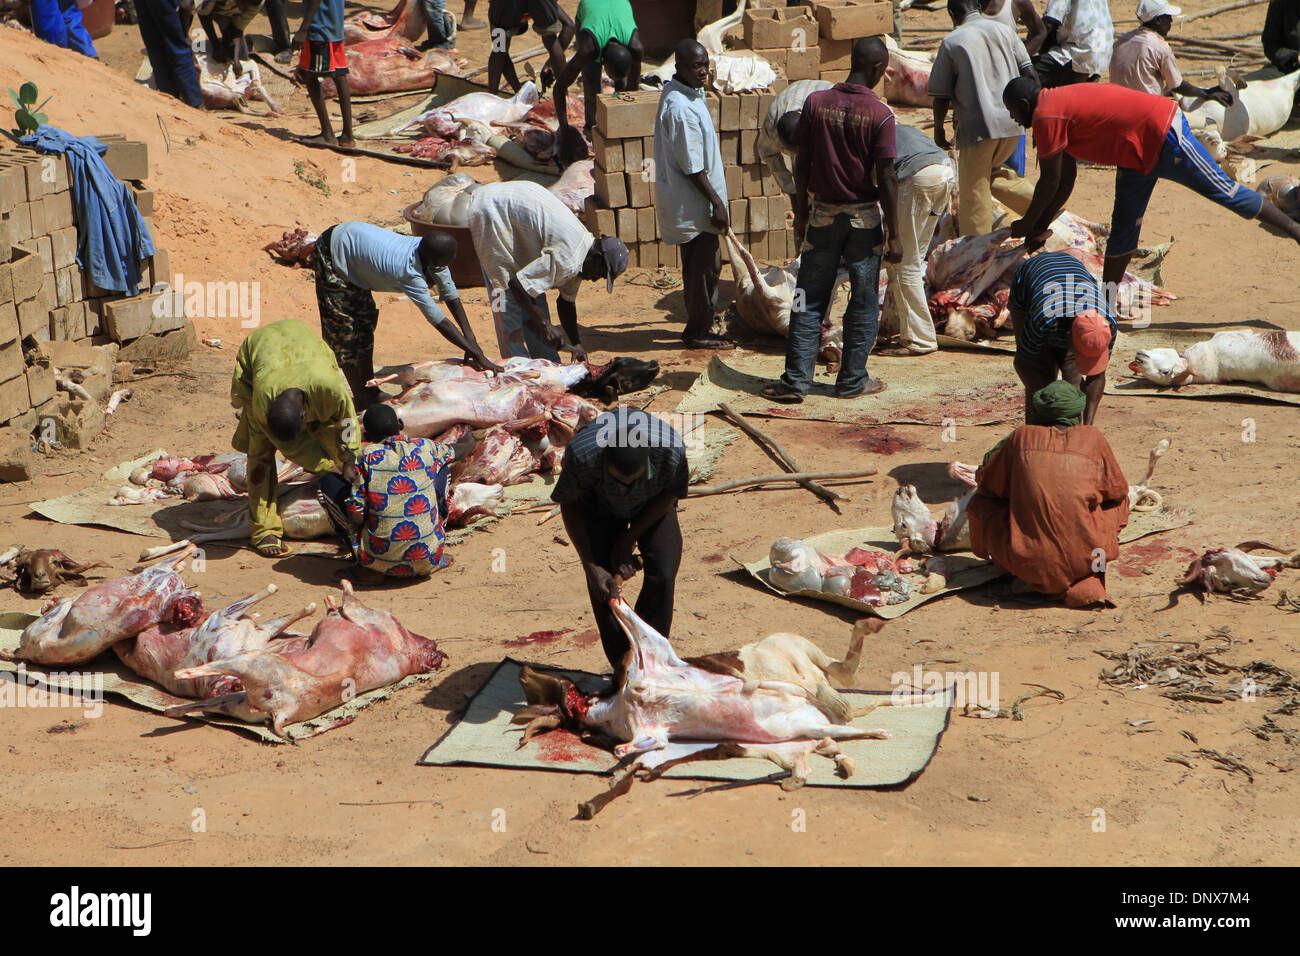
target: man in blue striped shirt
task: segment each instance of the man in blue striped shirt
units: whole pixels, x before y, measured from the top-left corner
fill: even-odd
[[[673,615],[675,580],[682,556],[682,539],[676,513],[677,501],[686,495],[690,475],[683,439],[673,427],[643,411],[620,406],[602,414],[579,429],[565,450],[561,472],[552,494],[585,571],[593,611],[607,658],[618,676],[630,644],[610,609],[609,600],[618,596],[621,584],[636,574],[633,552],[639,547],[645,578],[634,611],[656,630],[668,638]]]
[[[1069,251],[1033,254],[1018,267],[1011,282],[1008,305],[1016,337],[1015,369],[1025,387],[1026,422],[1029,418],[1031,396],[1060,377],[1084,391],[1087,401],[1082,423],[1092,425],[1105,385],[1105,372],[1118,329],[1098,282]]]

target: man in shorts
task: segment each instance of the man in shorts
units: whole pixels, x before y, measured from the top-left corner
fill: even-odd
[[[576,29],[573,19],[560,7],[558,0],[490,0],[488,12],[490,31],[490,53],[488,63],[488,87],[493,93],[498,92],[503,77],[513,91],[518,91],[521,86],[510,52],[511,40],[527,31],[530,24],[540,37],[548,53],[548,62],[542,73],[541,86],[543,93],[550,82],[563,71],[566,63],[565,52],[573,39]]]
[[[304,81],[321,125],[320,140],[331,146],[354,147],[354,139],[347,62],[344,47],[344,0],[307,0],[303,23],[293,39],[292,47],[301,53],[295,77]],[[321,83],[323,77],[333,79],[336,88],[342,119],[342,135],[336,139],[330,120]]]

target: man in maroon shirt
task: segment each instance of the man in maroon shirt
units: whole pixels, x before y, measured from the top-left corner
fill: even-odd
[[[1043,90],[1032,80],[1018,77],[1006,85],[1002,98],[1015,121],[1032,130],[1041,172],[1029,210],[1010,227],[1012,236],[1030,238],[1031,249],[1044,243],[1050,226],[1071,195],[1076,177],[1076,159],[1117,167],[1115,198],[1101,282],[1112,311],[1116,309],[1119,285],[1138,245],[1142,220],[1157,178],[1174,180],[1247,219],[1256,218],[1300,242],[1300,225],[1255,191],[1237,183],[1221,169],[1189,129],[1185,116],[1172,99],[1103,82]]]
[[[836,396],[846,398],[883,391],[885,383],[867,376],[866,364],[878,331],[878,276],[881,259],[882,217],[888,235],[886,258],[898,263],[903,255],[896,227],[895,119],[891,110],[870,90],[882,77],[888,64],[888,51],[880,37],[858,39],[853,48],[848,80],[807,97],[793,140],[796,145],[794,215],[795,238],[801,243],[800,267],[790,322],[785,372],[780,381],[762,389],[764,398],[792,404],[801,402],[811,386],[821,334],[841,260],[850,274],[851,295],[844,319],[843,357],[835,388]]]

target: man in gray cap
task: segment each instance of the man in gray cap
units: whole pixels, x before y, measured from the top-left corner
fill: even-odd
[[[571,352],[574,362],[586,359],[577,321],[576,300],[582,280],[605,279],[607,291],[612,293],[614,278],[626,271],[629,251],[619,239],[605,236],[594,237],[579,220],[553,193],[533,182],[513,181],[481,185],[471,193],[467,219],[478,260],[483,268],[502,358],[517,356],[560,361],[558,347]],[[546,294],[550,289],[559,289],[557,312],[564,335],[551,324]]]
[[[593,612],[607,658],[618,674],[630,644],[610,609],[610,600],[619,596],[622,584],[634,576],[639,567],[633,552],[639,549],[645,579],[635,604],[635,613],[667,638],[673,618],[675,580],[682,557],[682,536],[676,513],[677,503],[687,492],[689,473],[684,442],[674,428],[643,411],[620,406],[604,413],[579,429],[565,451],[560,475],[551,498],[560,505],[565,526],[583,565]]]

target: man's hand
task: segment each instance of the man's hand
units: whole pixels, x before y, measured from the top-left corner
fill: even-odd
[[[539,93],[544,94],[555,83],[555,73],[553,67],[548,63],[540,72],[538,81]]]
[[[946,152],[951,149],[951,143],[947,135],[946,130],[943,124],[936,124],[934,127],[934,133],[933,138],[935,143],[938,147]]]
[[[608,571],[596,564],[590,562],[585,568],[589,584],[595,593],[607,599],[617,599],[621,593],[619,580]]]
[[[506,369],[503,365],[498,365],[490,360],[480,351],[476,353],[472,352],[466,352],[464,356],[464,361],[472,367],[480,371],[498,374],[504,373]]]
[[[712,205],[711,222],[714,227],[721,233],[725,233],[730,226],[729,215],[727,207],[724,203],[719,202]]]
[[[893,263],[900,263],[903,254],[901,242],[897,237],[891,236],[886,242],[885,257],[886,261]]]
[[[562,335],[558,328],[551,324],[547,323],[538,330],[538,333],[544,343],[551,348],[558,348],[564,345],[564,340]]]
[[[1217,86],[1204,90],[1204,95],[1209,99],[1226,107],[1231,105],[1232,97],[1230,93]]]
[[[1010,226],[1010,235],[1014,238],[1027,238],[1033,225],[1023,218],[1013,222]]]
[[[579,344],[560,346],[570,353],[574,363],[579,363],[587,361],[587,353],[584,347]]]
[[[801,250],[805,238],[807,223],[807,219],[806,215],[801,217],[796,214],[793,224],[793,230],[797,245]]]
[[[291,41],[291,48],[295,55],[305,44],[308,38],[309,24],[305,22],[294,35]]]
[[[638,562],[634,553],[636,546],[636,540],[624,535],[615,542],[612,553],[612,562],[615,574],[624,582],[634,577],[638,569]]]

